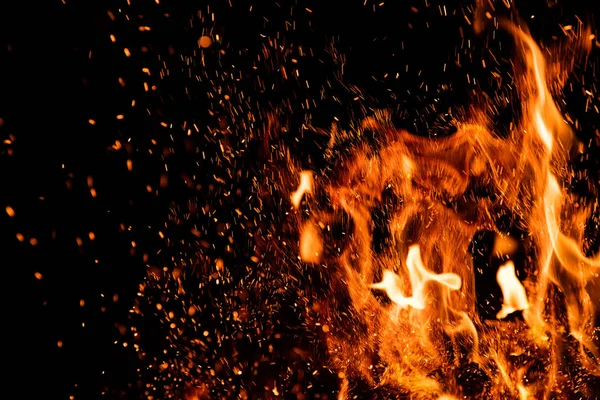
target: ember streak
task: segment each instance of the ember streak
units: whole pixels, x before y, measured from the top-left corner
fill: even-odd
[[[30,353],[17,357],[25,373],[44,397],[71,399],[348,399],[595,399],[600,397],[600,261],[599,152],[598,38],[586,2],[486,0],[470,1],[207,1],[197,2],[117,0],[93,7],[67,0],[56,2],[38,25],[53,39],[41,50],[24,37],[21,21],[7,21],[6,62],[10,72],[1,79],[25,75],[21,87],[6,92],[13,100],[0,114],[1,156],[6,194],[2,198],[4,244],[20,252],[18,259],[27,266],[26,288],[18,288],[32,302],[19,329],[43,334],[21,346]],[[46,60],[48,73],[40,83],[39,60]],[[63,104],[54,96],[69,95]]]

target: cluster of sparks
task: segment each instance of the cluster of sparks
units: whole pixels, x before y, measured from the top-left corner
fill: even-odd
[[[564,47],[540,48],[519,23],[495,16],[499,9],[513,13],[512,2],[491,2],[460,10],[426,1],[406,10],[416,15],[435,7],[441,16],[462,15],[467,30],[491,32],[489,41],[507,31],[515,40],[514,71],[499,71],[500,58],[487,49],[480,62],[497,93],[481,96],[477,77],[465,75],[478,103],[462,111],[438,110],[435,100],[425,111],[451,121],[457,133],[437,135],[435,124],[421,137],[395,127],[391,116],[410,119],[409,112],[371,108],[363,91],[344,81],[345,56],[332,44],[328,52],[334,76],[322,82],[311,82],[310,69],[320,62],[313,49],[282,34],[310,24],[314,9],[290,4],[287,20],[264,23],[276,25],[254,39],[263,44],[256,54],[228,42],[228,32],[220,28],[220,12],[256,13],[256,6],[229,4],[204,7],[189,19],[189,31],[198,33],[184,49],[127,48],[127,39],[111,35],[107,39],[128,60],[142,71],[132,79],[118,77],[118,86],[140,86],[124,111],[112,117],[118,123],[143,114],[157,136],[145,142],[128,136],[114,141],[107,150],[119,156],[123,173],[135,174],[140,165],[152,165],[158,176],[143,189],[156,198],[176,184],[186,196],[171,203],[167,219],[147,229],[158,241],[157,248],[140,250],[131,226],[119,225],[134,255],[148,265],[126,324],[118,324],[116,345],[129,347],[139,360],[139,381],[131,384],[145,399],[264,398],[420,398],[425,399],[492,398],[590,398],[598,390],[600,346],[597,303],[600,299],[598,245],[598,183],[588,169],[591,150],[600,146],[598,131],[579,133],[579,122],[561,111],[561,90],[570,85],[578,61],[585,64],[599,42],[585,27],[562,26]],[[349,117],[346,125],[333,115],[332,126],[316,126],[311,117],[323,105],[346,102],[357,103],[362,115]],[[128,0],[122,9],[107,11],[109,21],[129,26],[141,36],[152,34],[154,21],[139,17]],[[501,295],[492,306],[479,297],[475,271],[491,267]],[[206,95],[207,118],[184,120],[165,110]],[[471,246],[479,231],[494,232],[487,265],[477,265]],[[519,112],[505,132],[493,132],[491,121],[501,107],[514,103]],[[578,82],[585,94],[584,112],[599,115],[595,82]],[[456,68],[480,50],[465,38],[453,64]],[[190,81],[176,103],[166,87],[170,80]],[[372,78],[383,85],[408,73],[409,65],[404,71],[392,71]],[[90,175],[85,182],[92,198],[104,195]],[[95,232],[75,238],[80,249],[97,239]],[[98,129],[110,122],[91,114],[87,123]],[[503,214],[517,221],[508,230],[497,226]],[[19,232],[15,238],[36,247],[38,239]],[[19,218],[19,205],[5,206],[8,217]],[[583,181],[587,197],[570,193]],[[364,9],[375,12],[386,6],[365,2]],[[313,138],[317,152],[301,148]],[[491,307],[491,318],[482,318],[479,310]],[[423,82],[418,90],[436,92]],[[196,93],[195,83],[208,93]],[[172,18],[166,6],[162,17]]]

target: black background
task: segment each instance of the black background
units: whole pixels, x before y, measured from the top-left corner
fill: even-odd
[[[449,16],[440,15],[437,3],[426,7],[424,1],[387,1],[382,5],[368,1],[232,1],[232,8],[227,1],[163,1],[101,2],[52,0],[42,6],[26,3],[1,13],[2,45],[0,53],[2,117],[0,155],[0,222],[3,283],[3,329],[10,337],[3,341],[9,356],[2,367],[10,371],[8,386],[25,398],[92,398],[137,397],[140,362],[130,348],[113,344],[121,338],[114,323],[125,324],[148,264],[162,266],[173,254],[194,252],[194,238],[170,225],[162,229],[174,205],[185,206],[189,200],[213,196],[205,188],[220,167],[187,148],[199,148],[207,153],[219,151],[215,142],[204,137],[205,128],[218,126],[220,118],[233,124],[228,108],[220,106],[206,94],[215,92],[214,80],[192,78],[235,66],[245,78],[234,86],[253,97],[251,108],[257,112],[276,106],[284,110],[292,129],[298,131],[308,117],[314,125],[327,128],[336,116],[344,124],[363,112],[361,106],[396,109],[398,126],[422,134],[449,129],[452,117],[436,111],[468,104],[473,87],[464,75],[481,77],[482,90],[493,90],[479,59],[488,57],[481,37],[476,37],[460,12],[472,2],[446,1]],[[524,1],[516,5],[535,36],[549,41],[560,32],[557,24],[574,23],[573,14],[594,25],[592,2],[570,1],[548,6],[547,1]],[[288,58],[255,61],[267,38],[277,37],[314,52],[299,62],[300,80],[282,80],[276,64],[291,65]],[[566,111],[576,116],[583,131],[594,132],[599,121],[595,110],[584,111],[585,98],[580,88],[592,89],[597,63],[578,75],[589,77],[585,82],[577,81]],[[340,69],[327,49],[333,41],[338,52],[346,55],[342,85],[333,78]],[[211,29],[224,39],[207,50],[198,50],[197,39]],[[460,68],[454,61],[466,39],[476,43],[472,61],[465,55]],[[190,240],[187,249],[169,246],[156,234],[160,228],[169,238]],[[184,130],[161,127],[163,121],[176,127],[196,123],[200,130],[187,139]],[[200,21],[195,15],[211,6],[216,21]],[[169,186],[148,194],[146,184],[158,189],[161,175],[169,176]],[[171,76],[161,80],[158,75],[163,60],[168,63]],[[315,151],[305,139],[295,146],[298,153]],[[356,103],[351,84],[361,89],[364,99]],[[108,150],[117,141],[131,144],[121,151]],[[298,105],[306,99],[317,99],[308,111]],[[90,175],[98,195],[93,199],[87,183]],[[510,58],[510,45],[506,44],[497,56]],[[143,82],[158,86],[156,91],[144,92]],[[3,210],[9,204],[17,214],[11,219]],[[296,23],[296,30],[285,30],[285,20]],[[239,180],[236,187],[246,191],[250,183]],[[256,86],[257,75],[264,80],[266,89]],[[191,57],[197,65],[188,66],[182,57]],[[328,87],[328,97],[320,99],[321,88]],[[133,172],[127,169],[126,159],[133,159]],[[140,32],[138,26],[151,26],[150,32]],[[32,236],[40,242],[35,247],[28,243]],[[218,50],[226,50],[226,55],[219,62]],[[132,57],[125,57],[124,46],[131,50]],[[24,243],[15,239],[18,232],[25,237]],[[172,154],[164,157],[163,148],[172,149]],[[207,66],[198,64],[203,52]],[[152,72],[148,78],[142,70],[145,66]],[[95,232],[96,240],[89,240],[88,232]],[[35,279],[34,272],[42,273],[43,279]],[[141,258],[148,252],[148,263]]]

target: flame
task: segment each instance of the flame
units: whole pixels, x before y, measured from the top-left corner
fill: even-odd
[[[304,225],[300,239],[300,255],[303,261],[309,263],[318,263],[323,250],[323,246],[320,233],[314,225],[309,222]]]
[[[299,228],[301,260],[308,263],[320,262],[338,265],[335,290],[348,296],[351,308],[338,311],[339,303],[329,298],[324,301],[343,325],[344,319],[354,321],[351,329],[330,332],[328,341],[332,362],[343,377],[339,399],[352,398],[350,378],[360,379],[373,387],[384,387],[417,398],[453,399],[469,397],[470,382],[461,382],[461,370],[470,370],[482,377],[475,397],[545,399],[560,396],[564,369],[563,354],[576,347],[579,366],[589,376],[600,376],[600,350],[595,321],[600,295],[600,256],[588,257],[584,254],[584,231],[590,208],[568,191],[569,153],[578,141],[556,105],[550,87],[559,87],[568,71],[556,59],[549,73],[546,55],[522,27],[506,20],[499,24],[515,37],[525,69],[515,83],[520,99],[522,120],[515,121],[507,138],[493,134],[487,107],[475,108],[458,125],[456,134],[438,139],[423,138],[393,128],[385,112],[366,119],[361,127],[380,132],[377,152],[367,145],[354,147],[341,162],[334,176],[323,176],[321,189],[327,194],[327,207],[311,206],[310,219]],[[492,256],[512,258],[498,268],[496,276],[503,302],[495,320],[483,318],[478,314],[474,264],[470,249],[476,233],[488,230],[496,234]],[[331,221],[341,217],[351,220],[347,244],[334,255],[324,255],[324,239],[315,221]],[[509,211],[529,236],[519,239],[507,236],[496,224],[500,214]],[[298,209],[304,193],[313,193],[313,172],[302,171],[298,189],[290,195],[293,206]],[[517,278],[515,253],[520,246],[529,246],[536,256],[517,261],[526,274],[523,283]],[[386,237],[376,245],[374,212],[385,210]],[[335,146],[350,134],[333,130],[326,154],[333,155]],[[475,182],[487,184],[493,195],[479,196],[469,192]],[[523,320],[499,321],[518,310],[523,311]],[[384,193],[391,194],[393,201],[384,202]],[[584,51],[590,44],[582,41]],[[580,33],[581,38],[594,37]]]
[[[402,281],[394,272],[387,270],[383,270],[383,279],[380,283],[370,284],[371,288],[384,290],[391,300],[402,307],[410,306],[416,309],[425,309],[425,289],[426,283],[430,281],[434,281],[452,290],[458,290],[461,285],[460,276],[451,273],[441,274],[436,274],[432,273],[426,269],[421,258],[419,245],[410,246],[406,262],[412,290],[412,296],[407,297],[402,294]]]
[[[497,281],[502,291],[503,299],[502,309],[498,313],[496,318],[500,319],[506,318],[510,314],[516,311],[527,309],[529,306],[525,289],[517,277],[515,271],[514,263],[510,261],[498,268],[497,277]]]
[[[311,171],[301,171],[300,174],[300,182],[299,186],[297,190],[291,194],[291,201],[295,208],[299,207],[303,197],[307,193],[312,193],[313,183],[313,175]]]

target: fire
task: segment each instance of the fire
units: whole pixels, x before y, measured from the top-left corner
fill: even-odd
[[[390,299],[395,303],[403,307],[409,306],[416,309],[424,309],[426,297],[425,292],[425,286],[427,282],[434,281],[452,290],[459,290],[461,283],[459,275],[449,273],[445,274],[434,274],[427,270],[422,262],[419,247],[416,245],[410,247],[407,258],[406,263],[412,290],[412,296],[407,297],[402,294],[402,281],[394,272],[387,270],[383,270],[383,280],[379,283],[370,285],[371,288],[384,290]]]
[[[498,268],[497,277],[497,281],[501,288],[503,295],[503,303],[502,308],[498,313],[496,318],[500,319],[506,318],[510,314],[516,311],[527,309],[529,306],[525,290],[515,273],[514,263],[510,261]]]
[[[307,223],[302,230],[300,241],[300,253],[301,257],[304,262],[313,263],[317,263],[320,259],[320,255],[323,250],[323,246],[321,240],[320,234],[316,227],[312,223]]]
[[[551,89],[561,85],[566,68],[556,75],[556,59],[549,73],[546,55],[524,29],[506,20],[499,24],[515,37],[524,71],[516,83],[523,118],[513,124],[508,137],[500,137],[492,131],[486,107],[476,108],[458,124],[456,134],[438,139],[422,138],[394,128],[383,113],[367,119],[362,126],[379,132],[379,149],[358,146],[340,164],[334,175],[319,177],[319,186],[314,185],[312,172],[301,171],[299,188],[291,194],[291,204],[297,210],[305,193],[324,192],[308,200],[307,216],[299,225],[299,251],[302,262],[336,266],[336,290],[349,296],[350,309],[338,310],[338,302],[326,298],[324,307],[339,320],[352,319],[354,329],[332,329],[327,336],[332,365],[341,373],[340,399],[352,398],[353,379],[393,393],[426,399],[449,399],[470,397],[515,398],[563,398],[565,352],[576,351],[578,367],[589,377],[600,377],[600,344],[596,322],[600,293],[600,256],[586,257],[584,232],[591,208],[568,191],[570,153],[578,141],[556,105]],[[505,258],[496,275],[503,302],[495,320],[482,318],[478,313],[474,262],[469,248],[476,234],[485,230],[496,234],[492,257]],[[350,220],[347,245],[329,253],[321,228],[336,220]],[[508,211],[517,219],[528,236],[512,237],[497,226],[498,215]],[[385,208],[386,236],[375,246],[373,213]],[[512,256],[525,245],[536,255],[522,260]],[[465,369],[480,377],[479,383],[461,381]],[[477,195],[471,190],[474,185],[484,185],[492,195]],[[327,154],[333,154],[338,132],[334,129]],[[589,35],[580,34],[581,48],[589,48]],[[578,392],[585,397],[585,387]]]
[[[312,192],[313,182],[313,176],[311,171],[302,171],[300,174],[300,184],[298,188],[291,196],[291,200],[294,207],[298,208],[303,198],[304,194]]]

